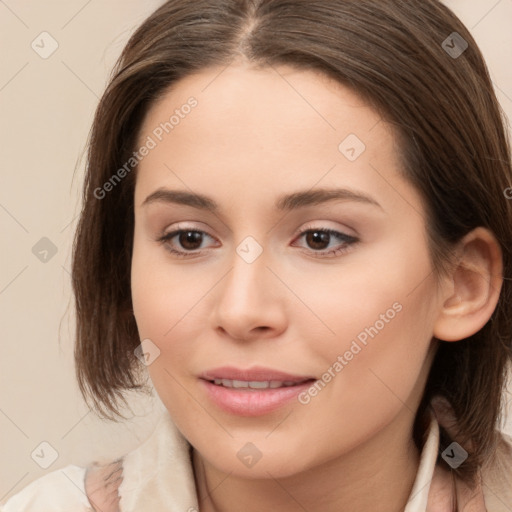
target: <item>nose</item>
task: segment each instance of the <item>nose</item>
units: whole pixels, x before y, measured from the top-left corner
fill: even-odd
[[[231,262],[231,269],[217,287],[212,314],[212,324],[215,330],[223,335],[239,341],[276,337],[286,329],[287,319],[285,308],[285,290],[273,272],[267,268],[267,259],[264,251],[255,261],[249,263],[235,253]]]

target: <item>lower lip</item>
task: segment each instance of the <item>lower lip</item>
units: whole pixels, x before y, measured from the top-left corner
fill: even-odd
[[[268,388],[259,390],[255,389],[248,390],[247,388],[238,389],[230,388],[215,384],[203,379],[200,379],[210,399],[221,409],[229,413],[241,416],[260,416],[274,411],[282,407],[293,400],[303,391],[309,388],[316,381],[310,380],[297,385],[278,388]]]

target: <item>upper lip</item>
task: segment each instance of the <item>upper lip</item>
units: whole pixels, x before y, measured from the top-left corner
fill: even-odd
[[[246,381],[270,381],[295,382],[297,383],[313,379],[314,377],[307,375],[294,375],[281,371],[258,366],[254,366],[248,369],[241,369],[227,366],[212,369],[204,372],[200,375],[200,378],[212,381],[216,379],[222,379]]]

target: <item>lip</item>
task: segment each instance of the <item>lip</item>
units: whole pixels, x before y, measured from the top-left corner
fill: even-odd
[[[208,399],[225,412],[239,416],[252,417],[268,414],[290,403],[302,392],[311,386],[316,379],[312,376],[302,375],[294,375],[280,371],[262,367],[253,367],[247,370],[230,367],[223,367],[210,370],[200,375],[200,383]],[[222,379],[252,381],[269,381],[273,380],[295,382],[292,386],[276,388],[256,389],[241,388],[237,389],[224,387],[213,383],[213,379]]]
[[[201,374],[200,377],[205,380],[224,379],[250,381],[271,381],[269,380],[285,381],[300,382],[311,379],[315,379],[315,377],[310,375],[293,375],[288,373],[259,366],[255,366],[249,369],[237,369],[239,368],[225,366],[209,370]]]

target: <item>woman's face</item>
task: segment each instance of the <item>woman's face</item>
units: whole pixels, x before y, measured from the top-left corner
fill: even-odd
[[[418,193],[400,176],[397,149],[391,128],[353,92],[317,73],[282,67],[257,70],[240,64],[225,68],[213,68],[183,79],[147,113],[139,138],[141,161],[137,170],[132,285],[134,311],[153,385],[182,433],[208,463],[226,472],[255,477],[286,476],[344,456],[390,432],[409,434],[433,355],[432,335],[440,301],[428,256],[423,204]]]

